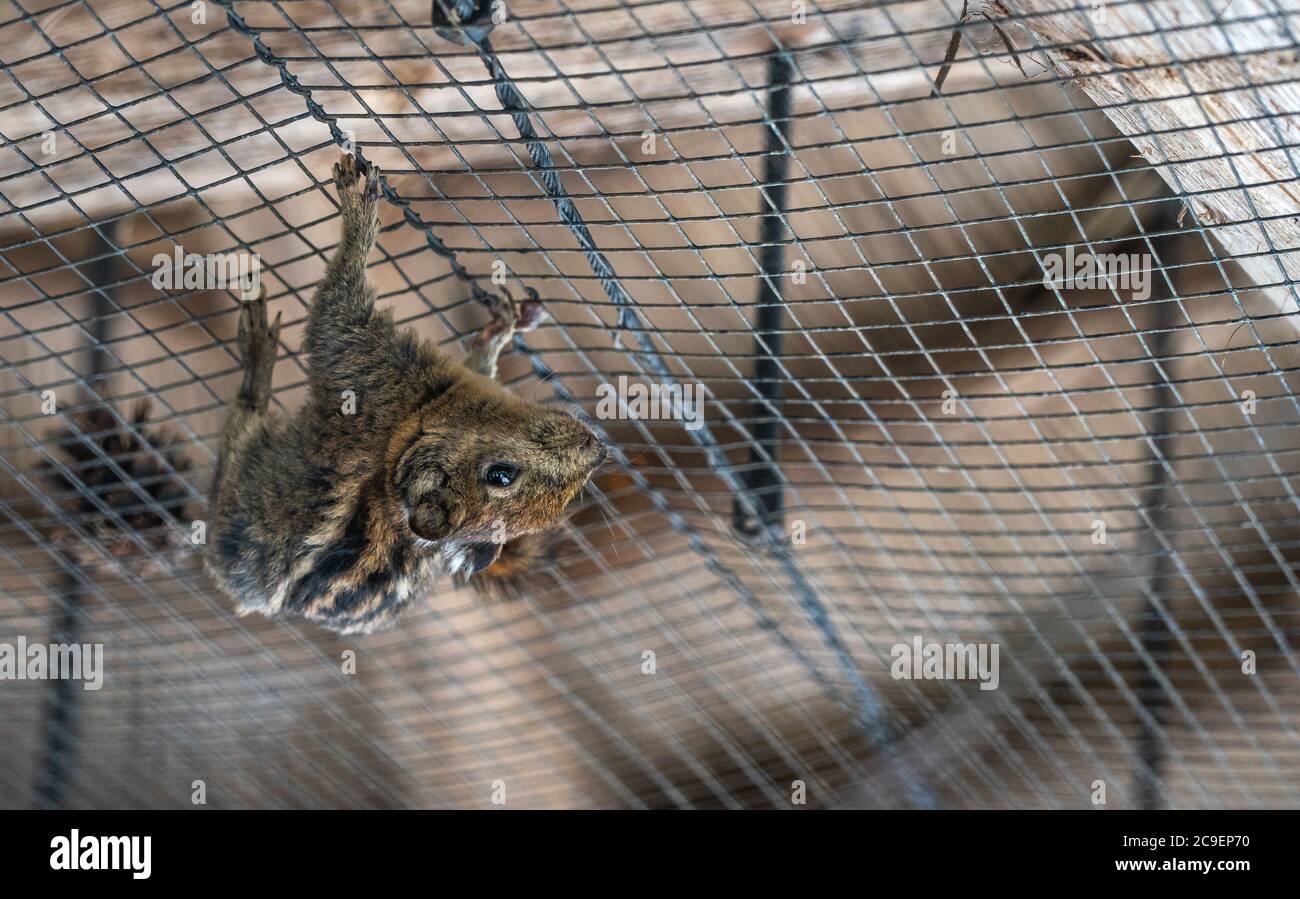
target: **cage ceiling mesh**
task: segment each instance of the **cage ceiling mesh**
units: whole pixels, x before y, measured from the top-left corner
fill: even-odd
[[[103,644],[102,689],[63,680],[0,681],[0,804],[90,806],[333,807],[1092,807],[1196,807],[1296,805],[1300,759],[1295,713],[1300,405],[1297,401],[1297,12],[1291,0],[1075,3],[1071,0],[716,0],[513,0],[481,9],[494,28],[431,27],[451,2],[0,1],[0,267],[4,280],[0,321],[0,641]],[[503,359],[502,380],[526,398],[596,410],[606,384],[701,386],[705,421],[601,419],[614,454],[565,525],[556,562],[521,600],[496,603],[444,584],[392,631],[346,638],[303,623],[239,618],[204,573],[196,541],[226,405],[239,380],[236,290],[157,285],[159,254],[256,254],[271,308],[285,318],[272,407],[287,415],[307,394],[301,337],[313,290],[338,239],[338,207],[328,173],[347,147],[385,172],[380,238],[368,274],[396,319],[453,352],[487,320],[484,299],[537,292],[551,318]],[[999,683],[895,676],[900,643],[997,646]],[[1053,263],[1131,258],[1130,281],[1045,279]]]

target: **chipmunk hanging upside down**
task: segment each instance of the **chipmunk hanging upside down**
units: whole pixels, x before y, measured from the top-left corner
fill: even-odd
[[[535,536],[560,524],[567,506],[606,456],[600,440],[570,415],[521,400],[494,380],[497,357],[516,331],[533,328],[541,316],[539,303],[506,301],[460,362],[448,358],[409,329],[397,329],[389,312],[375,312],[375,289],[366,281],[365,262],[377,235],[378,171],[363,172],[351,155],[333,167],[342,211],[342,240],[315,295],[305,334],[311,395],[304,406],[287,419],[267,413],[280,323],[269,324],[261,292],[244,298],[238,337],[244,370],[242,386],[230,406],[211,499],[207,566],[219,585],[237,600],[239,614],[301,615],[343,632],[366,632],[391,624],[404,609],[425,597],[438,575],[515,578],[534,561]]]

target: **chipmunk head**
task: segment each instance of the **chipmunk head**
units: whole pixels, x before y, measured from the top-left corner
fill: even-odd
[[[590,430],[562,411],[525,402],[486,378],[467,372],[411,416],[395,433],[389,451],[388,482],[414,539],[439,544],[448,573],[468,575],[484,569],[497,558],[505,541],[554,527],[561,521],[566,507],[605,458],[605,448]]]

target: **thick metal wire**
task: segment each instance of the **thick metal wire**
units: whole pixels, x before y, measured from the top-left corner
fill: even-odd
[[[1143,30],[1166,58],[1138,60],[1091,6],[1053,8],[1090,28],[1086,45],[1067,40],[1035,3],[1009,10],[956,4],[518,2],[492,31],[456,46],[430,29],[428,3],[218,3],[204,12],[151,0],[76,0],[13,10],[0,127],[8,141],[0,177],[0,259],[4,262],[0,638],[104,643],[105,690],[0,681],[6,756],[0,798],[6,805],[187,805],[201,780],[215,804],[238,806],[551,805],[779,807],[814,805],[1079,807],[1095,803],[1097,782],[1125,807],[1295,804],[1300,745],[1295,725],[1297,548],[1297,297],[1283,215],[1260,207],[1296,183],[1290,80],[1268,66],[1297,47],[1289,8],[1246,0]],[[201,573],[195,546],[175,557],[130,524],[139,510],[158,511],[178,534],[199,520],[223,411],[237,373],[230,294],[153,289],[149,261],[156,251],[258,251],[271,300],[287,320],[275,405],[292,411],[306,377],[296,337],[337,227],[321,181],[342,148],[383,165],[386,212],[372,275],[400,320],[451,346],[508,290],[536,293],[556,320],[524,341],[506,375],[516,391],[593,411],[597,386],[619,378],[704,387],[708,422],[598,421],[618,460],[568,527],[560,566],[524,602],[497,606],[445,590],[395,632],[349,641],[297,624],[237,619]],[[194,467],[178,471],[122,413],[108,435],[136,438],[132,454],[70,460],[57,429],[70,415],[144,399],[183,438]],[[1001,687],[892,678],[890,648],[913,638],[1000,646]],[[1144,254],[1155,284],[1145,299],[1105,286],[1084,297],[1042,284],[1047,257],[1067,251]],[[104,469],[133,484],[126,507],[115,493],[54,486],[41,464],[75,484]],[[113,567],[95,528],[106,520],[150,566]],[[1186,58],[1185,47],[1208,27],[1237,50]],[[182,485],[187,507],[160,509],[148,489],[162,480]],[[1088,85],[1123,69],[1122,101],[1099,101]],[[1204,117],[1152,122],[1173,95]],[[1225,193],[1250,209],[1246,222],[1213,218]],[[1235,182],[1207,186],[1196,164],[1222,162]],[[1082,55],[1096,65],[1071,81],[1059,66]],[[1260,144],[1224,144],[1220,129],[1240,128]],[[1240,226],[1256,226],[1256,249],[1231,242]],[[1146,79],[1178,87],[1137,96]],[[1131,24],[1135,3],[1105,7]],[[1246,384],[1262,412],[1242,412]],[[950,45],[959,52],[934,91]]]

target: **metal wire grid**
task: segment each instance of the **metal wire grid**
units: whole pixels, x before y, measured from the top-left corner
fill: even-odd
[[[15,763],[3,780],[6,803],[181,805],[205,775],[218,801],[234,805],[485,805],[492,780],[512,785],[512,804],[787,806],[794,777],[822,804],[1084,805],[1083,781],[1141,785],[1120,802],[1213,805],[1295,801],[1294,658],[1294,362],[1286,312],[1257,312],[1259,287],[1295,291],[1287,277],[1247,286],[1221,261],[1206,223],[1143,219],[1122,179],[1158,166],[1115,164],[1127,143],[1068,88],[1047,112],[1006,111],[979,124],[1018,130],[1023,145],[962,155],[986,180],[955,188],[929,146],[944,129],[910,124],[917,99],[885,99],[882,80],[935,69],[953,20],[921,19],[922,4],[810,5],[807,17],[829,33],[815,51],[788,47],[798,101],[783,130],[763,111],[768,46],[782,47],[790,5],[515,4],[491,38],[604,257],[638,307],[658,357],[610,343],[615,310],[547,202],[528,148],[493,102],[489,60],[431,37],[425,7],[391,2],[332,13],[303,3],[236,4],[237,18],[193,28],[186,4],[73,2],[10,9],[6,27],[44,35],[75,21],[79,32],[9,63],[5,117],[44,115],[79,143],[58,168],[34,154],[43,123],[17,128],[0,185],[22,237],[6,240],[6,426],[4,558],[12,574],[5,630],[34,635],[66,629],[105,644],[115,677],[93,698],[49,700],[41,684],[6,692]],[[591,501],[601,527],[572,527],[570,565],[548,593],[519,606],[484,606],[458,593],[434,599],[406,627],[360,644],[362,677],[337,676],[341,640],[296,626],[234,620],[189,560],[163,574],[99,579],[49,543],[57,524],[95,542],[29,464],[37,457],[63,465],[34,397],[53,388],[64,412],[145,397],[192,443],[198,469],[176,475],[199,505],[235,360],[230,351],[231,305],[151,291],[145,260],[160,241],[257,249],[267,262],[273,303],[302,312],[335,235],[315,174],[327,171],[348,123],[358,148],[384,165],[404,218],[385,222],[379,255],[380,301],[451,343],[473,325],[472,302],[496,258],[541,295],[557,318],[511,377],[516,389],[590,402],[595,384],[622,373],[653,377],[656,357],[677,377],[705,381],[723,465],[682,443],[679,424],[610,426],[631,473]],[[1154,296],[1115,304],[1130,355],[1110,354],[1087,309],[1023,307],[1038,275],[1005,273],[1051,249],[1030,233],[1064,209],[1088,249],[1107,250],[1081,217],[1124,208],[1159,266]],[[754,438],[753,327],[748,321],[762,249],[775,243],[810,261],[811,297],[782,288],[785,390],[776,458]],[[888,680],[888,646],[914,632],[1003,643],[1009,688],[976,696],[959,685]],[[736,483],[716,476],[752,451],[782,474],[786,509],[818,538],[788,556],[734,537],[729,514]],[[1060,523],[1061,500],[1099,494],[1136,544],[1099,562]],[[794,198],[779,242],[746,237],[763,213],[762,138],[785,131]],[[1199,421],[1239,402],[1227,359],[1259,361],[1275,418]],[[958,124],[962,109],[1021,90],[976,52],[987,82],[933,99]],[[1247,339],[1216,344],[1195,303],[1226,296]],[[979,369],[955,368],[926,332],[935,325],[959,328]],[[960,390],[961,424],[936,422],[932,386],[972,384],[981,373],[992,387]],[[1069,187],[1101,171],[1121,192],[1112,204],[1072,204]],[[1286,13],[1268,5],[1219,16],[1220,27],[1275,20],[1295,47]],[[304,373],[296,353],[281,361],[279,403],[291,410]],[[1262,675],[1231,686],[1225,673],[1246,646],[1260,651]],[[659,161],[626,152],[648,131],[680,155]],[[636,668],[646,647],[672,659],[672,675],[644,677]],[[949,263],[974,264],[984,281],[953,288],[940,271]],[[1095,169],[1066,175],[1051,163],[1069,150],[1094,155]],[[190,183],[143,198],[129,188],[170,172]],[[1047,188],[1057,206],[1024,213],[1017,202],[1027,188]],[[989,249],[982,225],[1011,225],[1019,245]],[[97,205],[104,184],[129,194],[81,219],[64,210]],[[913,203],[937,200],[949,219],[916,225]],[[816,154],[846,152],[853,168],[819,174]],[[650,47],[653,65],[616,63],[622,45]],[[1044,142],[1040,126],[1068,120],[1081,136]],[[926,236],[951,232],[964,248],[936,257]],[[88,90],[104,107],[69,117],[72,96]],[[839,233],[807,233],[807,209],[823,212]],[[1228,510],[1244,514],[1254,542],[1224,530]],[[828,106],[821,89],[857,83],[850,102]],[[881,117],[879,133],[845,131],[861,111]],[[816,605],[795,602],[789,567],[806,579]],[[717,116],[718,98],[750,97],[746,113]],[[858,306],[886,304],[893,319],[864,324]],[[743,272],[717,273],[724,252],[749,260]],[[1042,338],[1036,322],[1065,321],[1069,336]],[[888,240],[908,250],[892,262],[870,257]],[[984,290],[998,305],[972,316],[967,301]],[[595,83],[625,92],[616,100],[585,99]],[[1008,167],[1029,159],[1042,175],[1007,178]],[[1101,413],[1112,401],[1130,430],[1116,431]],[[665,232],[695,270],[659,250]],[[731,33],[749,34],[760,49],[734,52]],[[123,514],[82,490],[100,514],[121,523]],[[1292,149],[1275,122],[1276,141],[1294,178]],[[936,295],[942,303],[918,321],[912,305]],[[1081,362],[1051,356],[1062,344],[1086,351]],[[849,350],[824,350],[820,337],[849,338]],[[702,41],[714,58],[677,60]],[[1260,256],[1283,258],[1264,228]],[[854,216],[865,209],[890,218],[885,228]],[[919,176],[921,189],[892,189],[901,176]],[[1000,214],[970,215],[973,196]],[[842,178],[868,195],[843,199]],[[1187,97],[1204,100],[1178,68]],[[90,363],[64,355],[84,344]],[[848,260],[824,265],[827,246]]]

